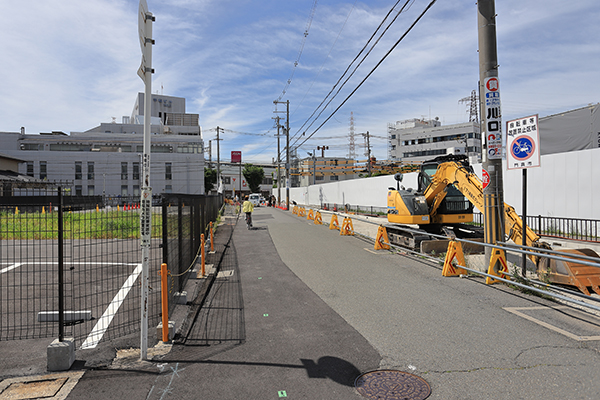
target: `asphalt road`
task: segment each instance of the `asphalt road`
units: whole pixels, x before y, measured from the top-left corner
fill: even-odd
[[[441,267],[426,260],[373,250],[373,244],[357,237],[344,236],[323,226],[280,210],[260,207],[254,210],[254,230],[247,230],[240,218],[224,258],[221,274],[217,277],[185,345],[174,345],[168,354],[146,363],[114,364],[109,368],[87,369],[68,399],[275,399],[284,397],[298,399],[361,399],[353,387],[354,379],[364,372],[388,368],[409,372],[424,378],[432,388],[431,399],[600,399],[600,319],[540,298],[530,296],[500,285],[487,286],[481,278],[447,278],[441,276]]]

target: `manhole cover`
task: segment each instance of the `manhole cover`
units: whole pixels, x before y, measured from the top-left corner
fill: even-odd
[[[423,379],[415,375],[401,371],[389,370],[380,370],[366,373],[358,377],[355,382],[355,387],[360,394],[369,399],[394,400],[422,400],[427,398],[431,393],[431,389],[428,383]]]

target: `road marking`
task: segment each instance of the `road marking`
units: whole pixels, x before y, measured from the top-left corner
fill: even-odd
[[[550,324],[537,319],[519,311],[522,310],[543,310],[552,309],[556,310],[565,309],[570,309],[570,307],[564,306],[551,307],[541,306],[533,306],[531,307],[503,307],[503,309],[537,324],[556,332],[566,336],[574,340],[579,341],[589,341],[600,340],[600,336],[579,336]]]
[[[107,308],[104,313],[79,349],[86,349],[95,348],[108,328],[121,305],[140,274],[142,271],[142,264],[137,264],[137,266],[132,274],[128,278],[110,304]]]
[[[17,263],[4,268],[1,271],[0,269],[0,274],[3,273],[4,273],[17,268],[24,264],[22,263]]]

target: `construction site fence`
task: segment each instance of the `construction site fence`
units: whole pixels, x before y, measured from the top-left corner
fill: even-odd
[[[139,332],[141,315],[141,287],[139,279],[142,267],[140,232],[140,196],[69,196],[69,188],[47,187],[33,189],[29,188],[27,196],[0,196],[0,340],[15,340],[58,337],[63,335],[74,338],[77,348],[94,348],[99,342]],[[150,288],[147,307],[149,327],[157,326],[161,319],[160,266],[164,261],[168,266],[169,309],[175,306],[175,295],[183,289],[187,274],[199,252],[201,233],[207,233],[210,222],[217,219],[224,198],[220,195],[214,196],[175,194],[164,194],[153,197],[151,211],[151,232],[149,266]],[[58,316],[59,308],[63,311],[61,325]]]

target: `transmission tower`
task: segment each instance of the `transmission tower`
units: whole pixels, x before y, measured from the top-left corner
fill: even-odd
[[[476,90],[472,90],[471,95],[467,97],[463,98],[459,100],[459,103],[470,103],[469,110],[469,122],[473,122],[478,123],[478,96]]]
[[[351,112],[350,120],[349,133],[349,147],[348,158],[352,160],[356,159],[357,157],[355,145],[355,132],[354,119],[353,112]]]

